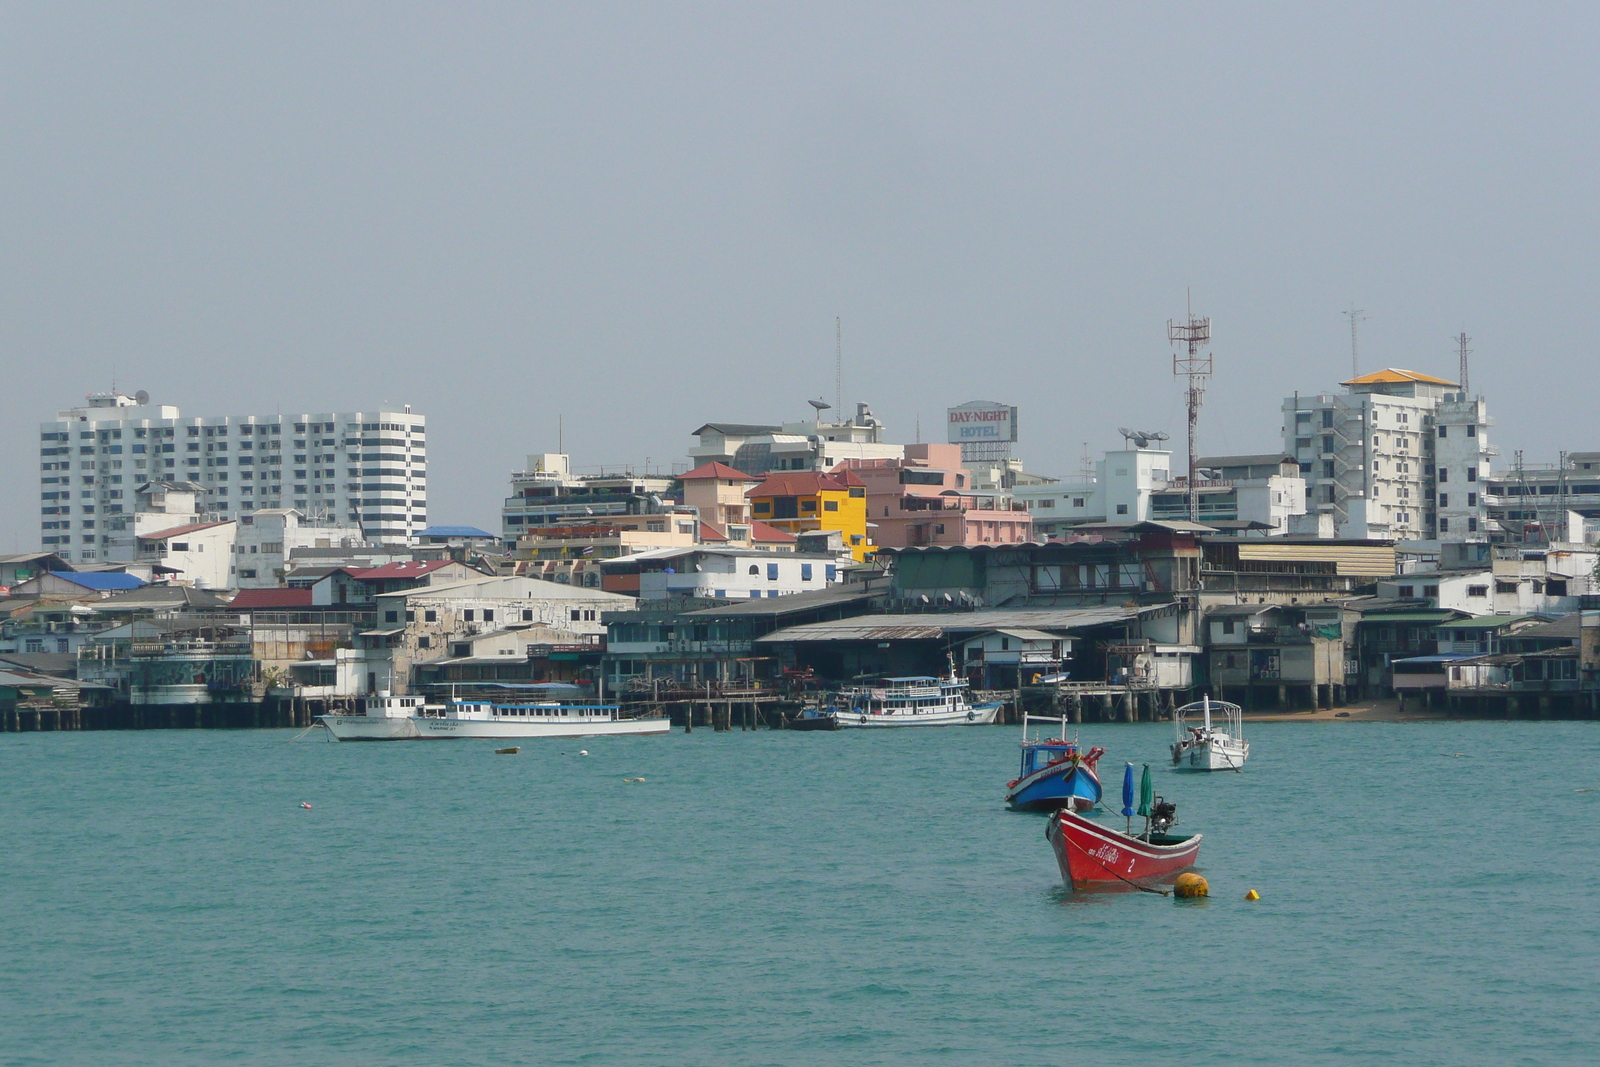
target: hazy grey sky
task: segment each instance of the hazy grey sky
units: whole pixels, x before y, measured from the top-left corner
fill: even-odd
[[[1454,333],[1475,337],[1474,387],[1490,397],[1496,445],[1551,462],[1560,448],[1600,448],[1595,426],[1598,11],[1596,5],[1004,5],[66,4],[0,6],[0,347],[5,359],[1,547],[37,545],[37,423],[113,380],[196,415],[412,403],[431,420],[430,521],[495,525],[508,474],[527,452],[555,450],[558,413],[576,465],[673,462],[701,421],[799,419],[807,397],[833,394],[833,317],[844,317],[846,401],[868,400],[898,440],[938,434],[944,407],[978,397],[1018,403],[1028,468],[1069,474],[1083,445],[1113,447],[1118,424],[1182,433],[1182,407],[1164,331],[1192,285],[1196,310],[1213,316],[1218,369],[1202,420],[1202,452],[1276,448],[1282,395],[1329,390],[1349,369],[1348,302],[1366,309],[1361,361],[1455,376]]]

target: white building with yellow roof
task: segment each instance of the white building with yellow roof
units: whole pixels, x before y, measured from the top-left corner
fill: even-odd
[[[1339,536],[1427,540],[1487,540],[1489,534],[1482,489],[1491,453],[1485,430],[1490,422],[1483,398],[1468,398],[1453,381],[1403,369],[1389,368],[1344,381],[1345,393],[1296,396],[1283,400],[1285,451],[1297,460],[1307,484],[1307,511],[1331,513]]]

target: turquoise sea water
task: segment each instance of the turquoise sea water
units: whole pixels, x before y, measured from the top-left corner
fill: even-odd
[[[1189,831],[1200,830],[1211,899],[1188,903],[1142,894],[1076,896],[1062,890],[1040,817],[1003,811],[1002,785],[1016,770],[1015,728],[829,734],[745,733],[525,743],[519,756],[494,756],[491,743],[286,744],[290,732],[148,732],[0,735],[0,1062],[8,1064],[1283,1064],[1563,1064],[1600,1062],[1600,790],[1600,736],[1596,723],[1257,724],[1245,775],[1156,776]],[[1107,746],[1107,791],[1117,790],[1123,759],[1160,764],[1170,726],[1085,725],[1082,741]]]

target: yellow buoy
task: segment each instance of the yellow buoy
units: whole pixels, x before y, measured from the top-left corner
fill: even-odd
[[[1179,875],[1175,883],[1174,890],[1175,896],[1179,898],[1193,898],[1209,896],[1209,887],[1207,882],[1201,875],[1191,872],[1186,872]]]
[[[1245,899],[1252,901],[1259,900],[1260,897],[1257,891],[1252,888],[1247,893]]]

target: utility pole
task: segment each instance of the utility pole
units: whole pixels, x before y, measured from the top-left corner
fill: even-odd
[[[1459,383],[1464,398],[1469,391],[1469,363],[1468,358],[1471,353],[1467,346],[1471,338],[1462,331],[1455,339],[1458,345],[1459,357]]]
[[[1350,308],[1342,313],[1349,318],[1351,333],[1351,354],[1352,378],[1359,377],[1358,356],[1358,324],[1366,318],[1365,311],[1356,308],[1353,301]]]
[[[1197,423],[1206,380],[1213,373],[1213,357],[1209,352],[1201,356],[1200,350],[1210,344],[1210,317],[1197,319],[1192,313],[1192,301],[1185,292],[1188,303],[1187,320],[1181,324],[1169,319],[1168,325],[1169,343],[1187,347],[1187,354],[1181,349],[1173,355],[1173,372],[1175,376],[1187,377],[1188,451],[1188,472],[1187,487],[1189,519],[1198,522],[1197,464],[1196,449]]]

